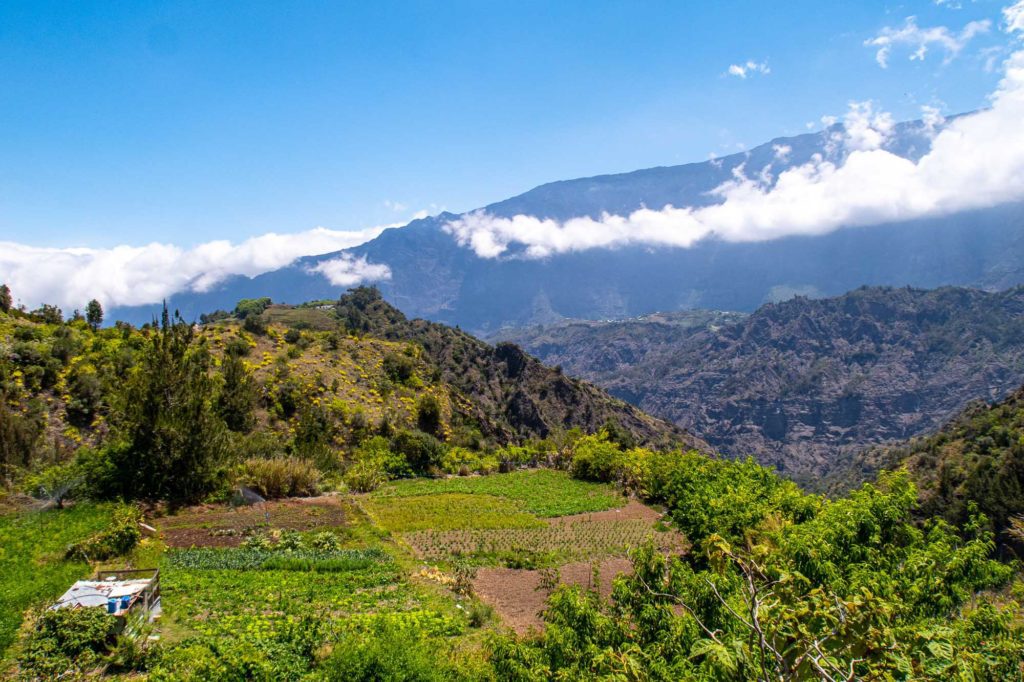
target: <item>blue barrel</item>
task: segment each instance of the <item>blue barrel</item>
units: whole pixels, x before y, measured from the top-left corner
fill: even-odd
[[[118,600],[115,598],[109,598],[107,604],[107,614],[115,614],[118,609]]]
[[[125,595],[121,597],[121,608],[126,610],[129,606],[131,601],[131,595]]]

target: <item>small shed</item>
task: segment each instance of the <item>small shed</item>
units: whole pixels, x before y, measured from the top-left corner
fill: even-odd
[[[121,622],[120,631],[134,635],[142,624],[153,621],[160,612],[159,569],[129,569],[112,571],[99,571],[93,579],[76,581],[50,609],[104,607],[107,613]]]

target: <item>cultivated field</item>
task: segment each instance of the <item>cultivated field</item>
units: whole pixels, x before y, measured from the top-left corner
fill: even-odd
[[[537,470],[478,477],[395,481],[368,495],[343,494],[262,503],[250,506],[204,505],[146,518],[160,532],[144,540],[131,556],[107,564],[160,567],[163,613],[152,634],[170,647],[153,676],[157,679],[217,677],[218,657],[243,662],[254,678],[298,678],[319,654],[304,649],[306,641],[333,641],[398,625],[450,642],[453,650],[477,647],[485,629],[509,627],[521,632],[538,625],[546,597],[557,583],[576,583],[608,593],[615,575],[631,569],[626,552],[651,536],[664,550],[683,551],[684,538],[663,526],[658,512],[621,496],[612,486],[575,481],[559,471]],[[3,567],[0,598],[0,645],[10,646],[26,608],[46,605],[76,579],[85,577],[98,566],[63,559],[64,547],[100,529],[111,519],[109,507],[82,504],[63,510],[0,515],[0,561]]]

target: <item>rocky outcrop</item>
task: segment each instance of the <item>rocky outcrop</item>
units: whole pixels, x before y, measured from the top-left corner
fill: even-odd
[[[997,293],[958,288],[932,290],[863,288],[835,298],[816,300],[801,298],[762,307],[748,317],[726,318],[705,313],[655,316],[621,322],[570,324],[503,334],[550,364],[560,364],[566,372],[593,381],[620,397],[701,436],[727,456],[750,456],[812,486],[867,445],[913,437],[939,427],[972,399],[998,400],[1024,382],[1024,287]]]

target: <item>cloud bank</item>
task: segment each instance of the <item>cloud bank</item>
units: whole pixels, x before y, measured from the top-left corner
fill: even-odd
[[[60,306],[66,312],[83,308],[88,300],[95,297],[106,307],[155,303],[183,290],[205,291],[232,275],[254,276],[286,266],[302,256],[333,252],[368,242],[393,224],[356,231],[338,231],[320,227],[303,232],[288,234],[269,233],[234,244],[226,240],[209,241],[187,250],[171,244],[153,243],[143,246],[119,246],[107,249],[75,248],[41,248],[10,242],[0,242],[0,280],[9,284],[17,301],[33,308],[44,302]],[[342,285],[387,278],[390,274],[386,266],[374,265],[362,260],[343,257],[326,262],[318,272],[335,284]]]
[[[729,181],[711,192],[721,203],[701,208],[667,206],[660,210],[644,208],[625,216],[605,215],[598,219],[583,217],[560,222],[522,215],[504,219],[476,211],[451,222],[444,228],[462,245],[470,248],[481,258],[497,258],[516,246],[515,257],[540,258],[568,252],[633,245],[688,247],[703,239],[712,237],[734,242],[763,241],[791,235],[821,235],[842,227],[867,225],[951,213],[1024,199],[1024,134],[1020,134],[1024,113],[1024,50],[1018,50],[1005,61],[1003,78],[990,99],[990,108],[948,122],[934,136],[930,151],[915,163],[882,148],[892,132],[892,117],[875,111],[870,103],[854,103],[845,119],[845,131],[830,141],[836,152],[786,170],[774,177],[769,166],[749,176],[742,166]],[[938,112],[930,108],[922,114],[934,130],[939,120]],[[1012,25],[1018,15],[1007,15],[1007,24]]]

